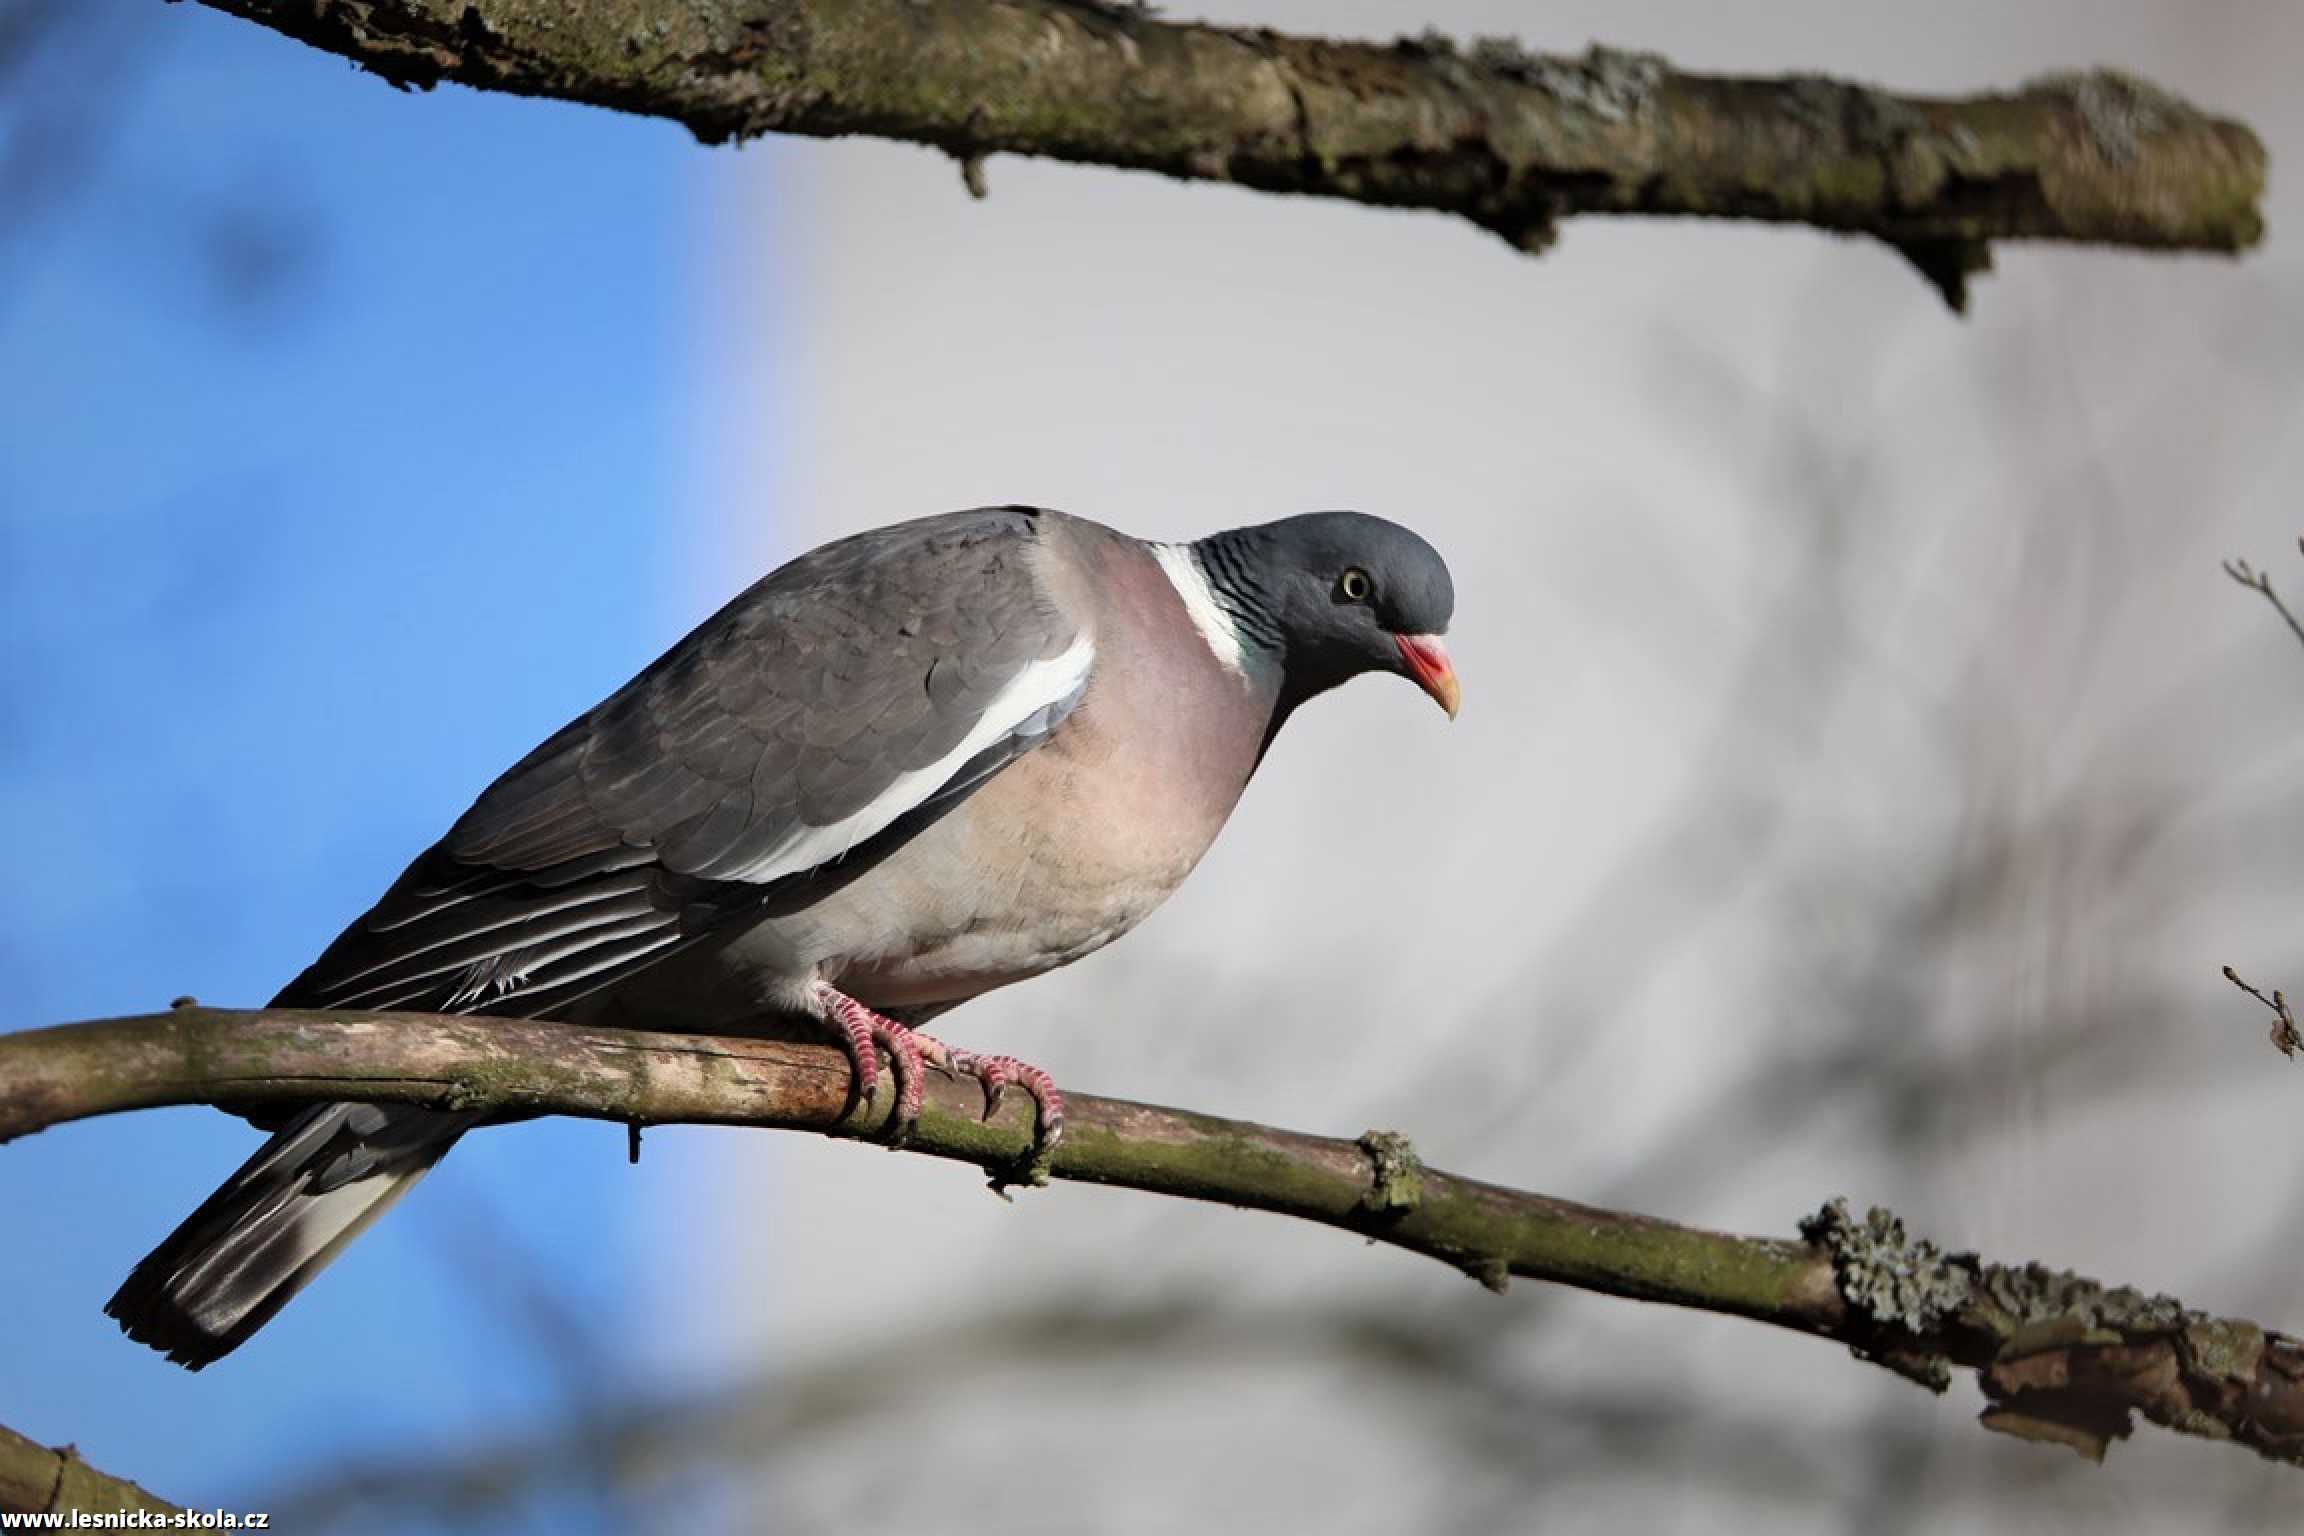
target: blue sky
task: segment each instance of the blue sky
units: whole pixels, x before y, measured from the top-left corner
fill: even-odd
[[[676,126],[455,89],[410,96],[267,31],[201,8],[109,0],[90,20],[124,64],[66,183],[0,256],[0,801],[12,857],[0,894],[0,1028],[158,1009],[182,992],[216,1003],[259,1004],[365,905],[504,765],[646,661],[680,631],[677,507],[702,386],[689,350],[700,267],[690,248],[708,157]],[[562,1412],[570,1376],[607,1390],[632,1364],[616,1346],[595,1359],[539,1326],[519,1291],[540,1271],[591,1340],[620,1338],[645,1289],[627,1232],[650,1178],[624,1173],[622,1135],[599,1125],[539,1125],[478,1139],[245,1350],[197,1377],[120,1338],[98,1308],[129,1266],[255,1145],[254,1132],[212,1111],[185,1109],[67,1126],[0,1151],[0,1300],[13,1324],[0,1364],[0,1421],[190,1501],[243,1505],[338,1456],[452,1442]]]
[[[2272,247],[2237,264],[2019,246],[1958,325],[1889,252],[1788,229],[1579,220],[1540,264],[1451,221],[999,158],[978,204],[941,154],[852,142],[705,152],[674,126],[459,90],[403,96],[333,59],[197,5],[78,0],[103,45],[0,90],[0,1027],[269,995],[508,763],[754,574],[715,561],[979,499],[1038,498],[1161,537],[1339,503],[1404,517],[1450,554],[1472,710],[1447,729],[1408,691],[1368,684],[1304,712],[1198,876],[1138,937],[962,1016],[960,1040],[1038,1058],[1066,1084],[1336,1132],[1397,1125],[1441,1164],[1726,1228],[1780,1231],[1833,1190],[1894,1203],[1940,1240],[2141,1282],[2241,1316],[2295,1317],[2292,1164],[2262,1146],[2295,1102],[2219,963],[2274,985],[2293,952],[2292,730],[2289,643],[2215,561],[2281,562],[2294,531],[2299,289],[2279,182]],[[2142,1437],[2102,1472],[1974,1433],[1970,1388],[1941,1403],[1770,1331],[1523,1287],[1500,1303],[1436,1267],[1280,1222],[1075,1187],[999,1205],[968,1169],[735,1130],[666,1131],[632,1171],[614,1127],[544,1123],[478,1135],[243,1352],[195,1377],[120,1339],[98,1308],[132,1263],[255,1145],[237,1121],[189,1109],[74,1125],[0,1149],[0,1420],[185,1500],[244,1508],[343,1458],[463,1451],[785,1352],[835,1361],[867,1341],[1062,1297],[1328,1307],[1495,1327],[1496,1360],[1564,1402],[1654,1384],[1719,1421],[1647,1444],[1622,1478],[1551,1489],[1565,1515],[1704,1529],[1898,1503],[2004,1529],[2044,1528],[2081,1498],[2116,1529],[2256,1487],[2226,1453]],[[1414,1433],[1416,1398],[1250,1352],[1214,1390],[1189,1360],[962,1380],[889,1371],[888,1403],[761,1457],[743,1508],[530,1509],[518,1530],[1001,1522],[1218,1526],[1247,1508],[1360,1527],[1504,1507]],[[2098,60],[2137,70],[2299,143],[2291,22],[2237,7],[1765,7],[1563,5],[1528,14],[1484,0],[1441,19],[1571,50],[1595,35],[1709,68],[1824,68],[1917,89],[1975,89]],[[1820,1095],[1746,1145],[1688,1134],[1749,1119],[1739,1093],[1890,1030],[1903,1068]],[[1711,1477],[1716,1434],[1758,1416],[1816,1454],[1819,1484],[1748,1489]],[[10,172],[36,110],[81,131],[33,219]],[[774,526],[697,461],[756,438]],[[1395,30],[1389,12],[1292,4],[1240,19]],[[1922,1103],[1909,1073],[1966,1065],[1981,1094]],[[806,387],[735,398],[727,364]],[[752,210],[792,210],[766,246],[744,237]]]

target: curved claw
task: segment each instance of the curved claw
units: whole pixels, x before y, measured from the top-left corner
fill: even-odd
[[[984,1058],[980,1065],[979,1079],[983,1091],[984,1103],[981,1119],[985,1124],[994,1119],[1003,1101],[1007,1087],[1016,1078],[1005,1057]]]
[[[880,1078],[879,1051],[885,1048],[898,1088],[897,1102],[888,1124],[891,1145],[904,1146],[918,1118],[923,1101],[926,1052],[915,1032],[829,986],[820,984],[817,991],[829,1020],[839,1032],[854,1069],[855,1101],[868,1106],[875,1100]],[[942,1046],[936,1044],[936,1055],[944,1055]]]
[[[898,1086],[898,1099],[888,1124],[888,1142],[898,1148],[908,1143],[922,1108],[927,1067],[977,1079],[984,1095],[983,1121],[990,1122],[1001,1108],[1009,1085],[1021,1086],[1035,1101],[1035,1137],[1025,1164],[1025,1180],[1045,1184],[1053,1153],[1064,1128],[1064,1099],[1047,1071],[1009,1055],[987,1055],[952,1049],[943,1042],[886,1017],[827,984],[818,983],[817,994],[826,1021],[839,1032],[854,1066],[854,1089],[858,1102],[871,1104],[879,1083],[879,1051],[885,1049]],[[1005,1180],[995,1175],[995,1188]]]
[[[887,1047],[898,1082],[898,1097],[889,1125],[891,1143],[900,1146],[907,1142],[919,1116],[923,1101],[925,1068],[921,1052],[910,1031],[894,1021],[883,1020],[873,1033],[874,1042]]]
[[[1044,1070],[1012,1056],[955,1051],[951,1053],[955,1070],[978,1079],[985,1091],[984,1120],[989,1121],[997,1113],[1009,1084],[1021,1086],[1035,1101],[1036,1134],[1033,1161],[1042,1164],[1061,1138],[1064,1121],[1064,1100],[1051,1075]]]

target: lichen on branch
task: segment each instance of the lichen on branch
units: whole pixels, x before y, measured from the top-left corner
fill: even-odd
[[[953,155],[980,189],[985,156],[1013,153],[1459,216],[1532,253],[1550,244],[1559,219],[1581,214],[1705,216],[1799,223],[1878,238],[1902,253],[1958,309],[1998,239],[2066,240],[2149,249],[2240,252],[2259,240],[2267,157],[2254,133],[2130,75],[2106,71],[2045,76],[2010,93],[1927,99],[1811,75],[1743,79],[1682,72],[1656,55],[1595,48],[1580,56],[1539,55],[1506,38],[1457,43],[1434,32],[1385,44],[1162,20],[1134,7],[1056,0],[681,0],[204,0],[418,88],[445,81],[674,119],[709,143],[768,134],[869,135],[932,146]]]
[[[1756,1320],[1839,1343],[1941,1392],[1955,1366],[1976,1370],[1988,1400],[1986,1426],[2100,1455],[2135,1417],[2304,1466],[2304,1342],[2259,1326],[2033,1264],[2000,1265],[1912,1238],[1898,1218],[1878,1209],[1859,1221],[1837,1200],[1804,1223],[1800,1239],[1734,1236],[1478,1181],[1432,1168],[1394,1131],[1338,1140],[1115,1099],[1068,1094],[1067,1133],[1048,1164],[1052,1177],[1238,1206],[1314,1221],[1438,1259],[1497,1291],[1515,1276]],[[767,1039],[630,1032],[475,1016],[218,1010],[189,1005],[160,1014],[0,1035],[0,1142],[74,1119],[162,1105],[206,1103],[247,1111],[339,1098],[483,1110],[500,1119],[564,1113],[633,1127],[677,1122],[760,1126],[871,1140],[883,1136],[893,1096],[856,1106],[846,1058],[831,1046]],[[1034,1143],[1030,1106],[1016,1101],[987,1121],[974,1084],[934,1076],[907,1150],[1011,1175]]]

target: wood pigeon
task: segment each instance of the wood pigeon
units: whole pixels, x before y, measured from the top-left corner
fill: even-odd
[[[1428,543],[1399,525],[1357,512],[1316,512],[1175,545],[1143,541],[1057,511],[1013,506],[950,513],[859,534],[803,554],[752,586],[622,688],[515,764],[273,1003],[279,1007],[439,1011],[701,1032],[755,1033],[763,1019],[808,1020],[845,1044],[863,1096],[876,1090],[883,1049],[898,1082],[897,1135],[918,1115],[924,1062],[980,1079],[990,1112],[1010,1083],[1034,1095],[1043,1145],[1061,1135],[1062,1099],[1046,1073],[1011,1057],[949,1049],[916,1027],[966,999],[1080,959],[1130,930],[1178,886],[1213,841],[1277,731],[1298,704],[1365,671],[1400,673],[1455,715],[1459,689],[1442,639],[1454,607],[1450,572]],[[449,1150],[476,1114],[339,1101],[301,1110],[135,1270],[106,1307],[127,1334],[195,1370],[236,1348]]]

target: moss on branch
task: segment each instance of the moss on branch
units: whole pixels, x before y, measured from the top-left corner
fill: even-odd
[[[1069,1094],[1067,1132],[1051,1161],[1052,1177],[1221,1203],[1314,1221],[1435,1258],[1500,1291],[1511,1276],[1748,1318],[1826,1339],[1941,1391],[1955,1365],[1975,1370],[1989,1402],[1986,1426],[2099,1455],[2137,1416],[2304,1466],[2304,1344],[2283,1334],[2034,1264],[2000,1265],[1911,1238],[1897,1218],[1878,1209],[1860,1221],[1837,1201],[1803,1224],[1800,1239],[1733,1236],[1473,1180],[1428,1167],[1396,1132],[1338,1140],[1120,1100]],[[854,1107],[846,1059],[829,1046],[766,1039],[636,1033],[467,1016],[220,1010],[196,1007],[0,1036],[0,1142],[91,1115],[198,1102],[252,1112],[336,1097],[489,1110],[499,1119],[558,1113],[636,1126],[675,1122],[762,1126],[869,1140],[883,1134],[893,1095]],[[1001,1177],[1031,1149],[1031,1108],[1020,1096],[987,1122],[975,1084],[934,1075],[908,1151],[975,1164]]]

